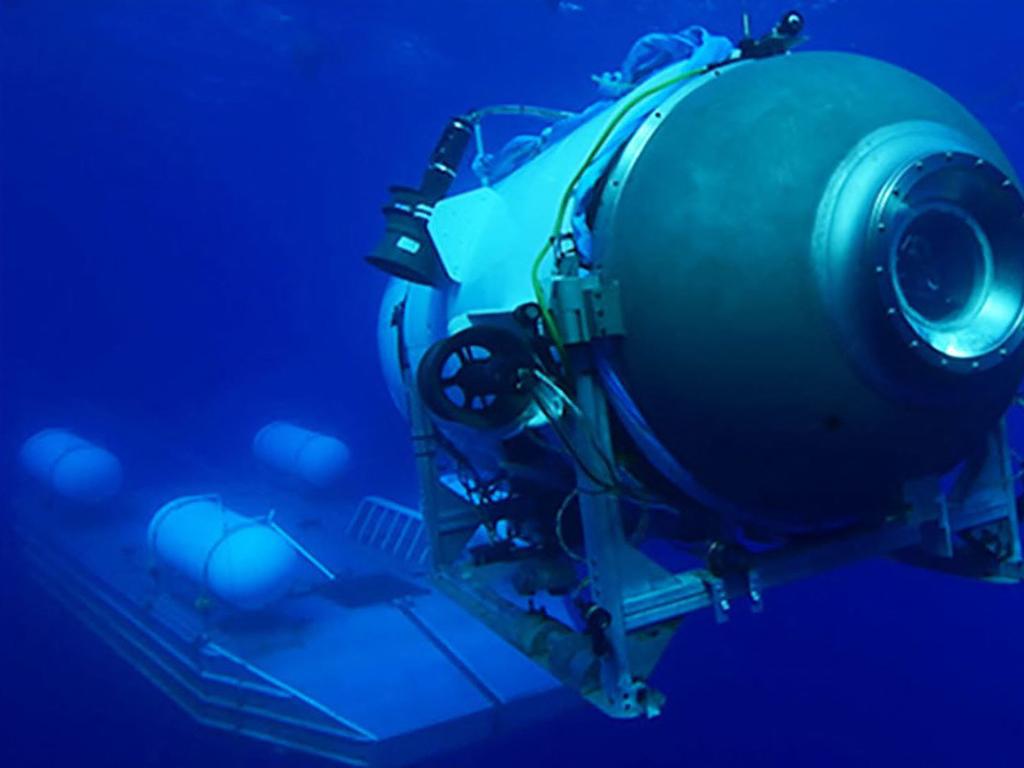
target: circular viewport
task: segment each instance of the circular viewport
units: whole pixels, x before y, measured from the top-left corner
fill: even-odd
[[[895,242],[892,257],[892,274],[900,311],[918,335],[936,351],[953,358],[973,358],[988,354],[998,347],[1016,329],[1019,305],[1009,312],[995,279],[992,249],[984,230],[968,212],[955,206],[933,205],[913,212]]]

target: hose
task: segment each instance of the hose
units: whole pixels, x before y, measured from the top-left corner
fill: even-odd
[[[545,259],[559,239],[562,224],[575,187],[613,133],[630,111],[638,104],[649,97],[678,84],[708,72],[711,68],[707,66],[684,72],[656,85],[646,88],[635,94],[617,109],[581,165],[570,181],[561,199],[557,215],[554,222],[551,235],[542,246],[532,263],[531,272],[531,279],[536,301],[539,307],[544,324],[563,359],[565,359],[563,342],[560,332],[549,309],[540,278],[540,270]]]

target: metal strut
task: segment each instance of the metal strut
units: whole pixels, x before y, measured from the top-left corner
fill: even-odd
[[[591,341],[624,334],[617,283],[602,281],[598,274],[580,274],[578,260],[572,252],[560,254],[559,275],[552,283],[551,307],[563,333],[578,411],[572,421],[571,435],[577,460],[576,481],[584,543],[587,579],[593,604],[588,612],[587,623],[600,664],[601,695],[594,703],[613,716],[624,718],[657,715],[662,695],[647,688],[645,680],[675,627],[648,633],[644,639],[631,635],[626,606],[632,595],[645,591],[651,581],[658,581],[669,575],[630,545],[625,534],[609,419],[608,404],[593,357]]]
[[[597,610],[602,612],[600,623],[591,627],[592,631],[600,634],[601,679],[606,701],[603,708],[614,716],[633,717],[643,713],[646,700],[646,685],[631,672],[624,605],[626,594],[623,555],[628,546],[625,535],[619,501],[615,494],[615,477],[608,477],[605,485],[599,485],[586,468],[601,467],[606,458],[613,455],[608,419],[607,403],[592,366],[578,354],[575,361],[577,402],[582,415],[575,420],[574,440],[580,461],[576,470],[578,494],[591,595]]]
[[[478,511],[442,487],[437,478],[438,435],[408,369],[406,375],[424,521],[429,535],[435,584],[493,630],[606,713],[619,718],[656,715],[664,697],[645,683],[683,616],[709,607],[724,621],[736,601],[748,602],[754,612],[762,609],[764,590],[872,557],[887,556],[917,566],[998,582],[1024,582],[1020,518],[1005,421],[992,429],[960,471],[953,488],[946,494],[937,476],[906,483],[905,504],[876,525],[856,527],[754,553],[727,543],[715,558],[708,554],[707,567],[671,574],[631,545],[626,535],[621,500],[625,492],[616,469],[608,403],[596,369],[592,341],[625,334],[616,286],[596,273],[581,273],[574,254],[562,254],[551,288],[551,313],[564,335],[566,367],[575,397],[571,408],[546,418],[568,423],[566,443],[575,460],[575,482],[580,512],[589,602],[583,602],[585,627],[581,632],[529,604],[526,608],[502,595],[510,573],[506,563],[470,564],[457,560],[480,519]]]
[[[420,495],[420,506],[429,541],[431,567],[436,571],[449,565],[457,558],[480,523],[479,513],[475,508],[460,499],[440,484],[437,471],[438,436],[429,414],[423,403],[413,376],[406,372],[406,389],[408,393],[411,430]]]

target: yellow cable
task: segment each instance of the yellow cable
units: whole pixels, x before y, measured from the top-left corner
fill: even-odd
[[[540,278],[540,270],[546,257],[560,237],[562,224],[574,189],[584,174],[615,130],[625,117],[638,103],[659,92],[679,83],[708,72],[709,67],[703,67],[682,73],[633,95],[628,101],[618,108],[568,185],[561,199],[551,235],[546,241],[534,259],[531,270],[531,279],[535,295],[544,323],[557,347],[563,362],[565,357],[561,335],[547,304]]]

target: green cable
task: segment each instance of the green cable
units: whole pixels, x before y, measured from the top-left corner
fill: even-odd
[[[706,66],[679,74],[657,85],[652,86],[636,94],[620,107],[606,126],[584,161],[568,185],[562,197],[551,235],[543,245],[533,262],[531,270],[531,280],[536,300],[546,327],[559,351],[561,359],[566,360],[561,335],[547,304],[540,278],[540,270],[546,257],[560,237],[561,227],[574,189],[614,131],[630,111],[640,102],[655,94],[682,82],[710,71]]]

